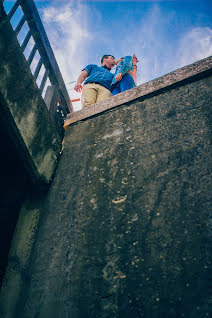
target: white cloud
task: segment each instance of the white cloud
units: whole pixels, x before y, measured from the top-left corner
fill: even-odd
[[[123,42],[122,51],[128,51],[129,47],[133,49],[140,62],[138,64],[138,85],[145,82],[149,81],[189,64],[212,55],[212,29],[208,27],[195,27],[186,32],[181,29],[181,32],[174,34],[172,31],[172,24],[175,17],[175,12],[171,11],[165,15],[158,5],[155,5],[149,13],[144,18],[137,22],[136,35],[137,33],[136,42],[134,37],[128,35]]]
[[[178,33],[171,28],[176,16],[175,10],[165,14],[156,3],[141,19],[136,21],[136,34],[135,31],[135,25],[129,21],[126,27],[121,24],[120,30],[116,30],[117,34],[123,34],[124,36],[119,35],[117,38],[108,34],[108,28],[103,28],[102,24],[104,20],[99,10],[95,11],[96,20],[90,22],[89,7],[82,2],[62,1],[59,6],[57,1],[52,1],[52,5],[47,7],[42,8],[41,14],[44,25],[65,82],[66,83],[76,80],[82,68],[89,63],[96,63],[96,57],[101,55],[102,51],[108,50],[117,57],[135,53],[140,61],[138,64],[138,85],[175,70],[185,65],[189,64],[206,57],[212,54],[212,30],[208,27],[198,27],[191,29],[185,33],[182,27]],[[78,98],[81,96],[73,91],[74,84],[67,85],[71,99]],[[80,103],[74,103],[75,110],[80,109]]]
[[[80,4],[72,6],[72,3],[66,3],[59,6],[54,6],[43,8],[41,12],[42,20],[50,42],[63,77],[70,95],[71,99],[78,98],[81,96],[73,91],[74,84],[70,85],[68,83],[77,79],[84,63],[86,55],[86,48],[92,39],[92,35],[88,28],[87,24],[88,18],[86,8],[87,7]],[[75,110],[80,107],[80,103],[74,103]]]
[[[122,51],[128,51],[129,47],[131,48],[138,58],[139,61],[138,66],[138,75],[137,79],[138,85],[153,79],[164,74],[165,72],[164,67],[167,62],[169,55],[173,57],[171,53],[171,49],[169,41],[166,37],[166,27],[170,22],[172,18],[172,12],[168,15],[164,16],[158,5],[154,5],[148,13],[137,22],[136,33],[136,38],[130,34],[124,39]]]
[[[198,28],[193,28],[191,31],[184,35],[182,39],[180,40],[179,47],[177,54],[179,62],[178,63],[179,67],[181,67],[185,65],[190,64],[196,61],[207,57],[211,55],[212,55],[212,29],[208,27],[196,27]]]

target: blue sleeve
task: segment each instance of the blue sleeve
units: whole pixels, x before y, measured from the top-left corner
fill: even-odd
[[[122,73],[120,74],[125,75],[129,70],[133,70],[133,65],[132,56],[127,56],[123,58],[121,62],[117,65],[115,73],[112,81],[112,85],[116,83],[116,79],[115,78],[118,73]]]
[[[132,58],[131,56],[127,56],[125,57],[124,57],[122,61],[118,64],[116,70],[116,74],[121,73],[123,74],[121,75],[125,75],[129,70],[133,70],[133,65]]]
[[[94,66],[95,66],[97,65],[90,64],[88,65],[84,68],[83,69],[82,71],[85,70],[87,71],[88,75],[89,76]]]

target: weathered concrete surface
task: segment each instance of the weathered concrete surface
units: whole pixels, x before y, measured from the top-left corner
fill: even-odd
[[[7,133],[7,122],[5,122],[3,116],[0,116],[0,147],[1,151],[0,162],[0,230],[0,286],[1,286],[3,278],[7,264],[7,258],[13,234],[18,217],[19,211],[27,190],[29,186],[29,182],[27,174],[25,170],[23,162],[18,155],[12,140]],[[0,106],[1,109],[1,103]]]
[[[52,124],[48,111],[35,82],[31,73],[30,68],[26,61],[16,38],[15,32],[13,30],[4,11],[1,9],[0,22],[0,72],[1,76],[0,83],[0,90],[1,116],[7,119],[8,125],[8,132],[16,142],[18,151],[23,155],[24,161],[29,173],[34,180],[45,183],[49,183],[56,167],[56,160],[61,148],[61,143],[58,135]]]
[[[29,279],[27,270],[31,259],[31,253],[35,243],[38,225],[40,219],[41,213],[44,197],[44,193],[37,192],[35,189],[31,188],[31,193],[27,192],[24,203],[22,205],[19,215],[18,221],[11,246],[8,258],[8,264],[6,272],[1,290],[0,297],[0,317],[16,317],[16,308],[20,299],[22,296],[21,292],[27,281]]]
[[[192,64],[188,65],[177,70],[167,74],[161,77],[124,92],[116,95],[104,101],[94,104],[79,111],[69,114],[66,119],[64,127],[65,129],[71,124],[88,118],[104,112],[114,108],[115,107],[119,107],[124,104],[127,104],[135,99],[139,100],[143,100],[146,98],[160,94],[161,92],[169,90],[171,88],[184,85],[190,82],[206,76],[207,74],[212,73],[212,56],[209,57]]]
[[[35,250],[27,277],[16,312],[15,318],[119,318],[123,317],[170,318],[209,318],[212,303],[209,277],[211,266],[211,240],[212,234],[210,214],[211,210],[211,97],[212,79],[208,77],[192,83],[172,89],[142,101],[137,101],[72,126],[66,131],[64,151],[46,201]]]

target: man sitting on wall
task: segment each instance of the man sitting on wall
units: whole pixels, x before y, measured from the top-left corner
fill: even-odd
[[[104,55],[101,59],[101,67],[96,65],[92,64],[87,65],[82,71],[80,75],[74,88],[76,92],[82,92],[82,108],[109,98],[112,95],[110,90],[112,81],[114,74],[110,73],[110,70],[114,67],[115,63],[115,58],[111,55]],[[84,85],[82,86],[83,81]]]

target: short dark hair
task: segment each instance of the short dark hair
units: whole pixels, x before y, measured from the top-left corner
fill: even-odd
[[[100,61],[101,61],[101,65],[103,62],[104,58],[109,58],[107,57],[112,56],[115,60],[114,56],[113,56],[110,54],[105,54],[107,55],[103,55]]]

